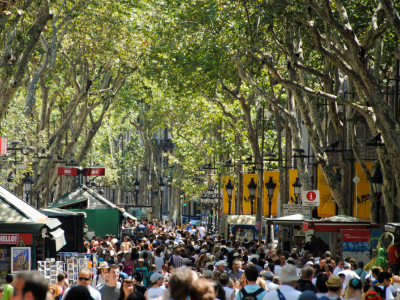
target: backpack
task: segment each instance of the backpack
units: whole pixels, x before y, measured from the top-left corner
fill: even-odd
[[[169,267],[171,266],[175,267],[174,264],[173,256],[171,256],[168,261],[168,263],[167,263]]]
[[[354,272],[359,276],[361,281],[363,282],[361,283],[364,283],[366,279],[366,275],[369,273],[367,272],[366,271],[361,269],[361,272],[357,273],[359,272],[357,272],[359,269]]]
[[[381,297],[382,300],[386,300],[387,288],[387,286],[385,286],[383,290],[383,297]]]
[[[240,291],[242,295],[242,296],[241,300],[257,300],[256,296],[264,291],[266,291],[262,288],[259,288],[259,289],[252,293],[248,293],[243,287]]]

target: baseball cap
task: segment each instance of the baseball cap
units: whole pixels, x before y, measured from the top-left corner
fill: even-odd
[[[218,261],[216,264],[217,268],[219,266],[227,266],[227,264],[223,261]]]
[[[269,279],[273,279],[274,278],[274,274],[270,271],[267,271],[262,274],[263,276],[264,277]]]
[[[184,258],[182,261],[182,263],[185,265],[193,263],[191,262],[193,261],[188,258]]]
[[[241,255],[237,252],[236,252],[232,255],[235,257],[237,257]]]
[[[206,253],[206,249],[201,249],[200,253],[201,252],[202,253]]]
[[[155,273],[151,275],[150,280],[153,284],[154,283],[159,279],[164,278],[164,275],[159,273]]]
[[[210,270],[205,270],[203,273],[203,277],[209,279],[213,278],[213,274],[214,275],[212,271]]]
[[[315,264],[311,261],[309,261],[304,265],[313,265]]]
[[[220,274],[220,279],[224,280],[228,280],[229,278],[229,277],[228,273],[224,272]]]

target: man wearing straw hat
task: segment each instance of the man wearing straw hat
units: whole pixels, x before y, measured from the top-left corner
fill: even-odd
[[[328,288],[328,294],[325,296],[329,299],[342,300],[342,298],[340,297],[342,290],[343,285],[342,284],[341,278],[337,275],[331,275],[328,280],[327,279],[326,285]]]
[[[101,271],[100,275],[98,275],[94,276],[91,286],[98,289],[103,285],[106,283],[105,282],[106,274],[108,273],[108,269],[109,267],[107,262],[105,261],[103,261],[99,263],[99,267],[97,268]]]
[[[269,292],[264,296],[263,300],[274,300],[278,299],[283,300],[291,300],[298,299],[301,294],[301,292],[295,289],[298,281],[299,277],[296,273],[296,267],[291,264],[287,264],[282,267],[280,275],[280,285],[279,289],[273,290]]]

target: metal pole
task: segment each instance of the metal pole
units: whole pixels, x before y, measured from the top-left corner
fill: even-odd
[[[189,202],[188,209],[188,222],[192,221],[191,220],[191,201],[187,201]]]
[[[214,209],[213,213],[214,221],[214,225],[215,223],[217,227],[217,204],[214,204]],[[217,229],[216,227],[215,229]]]
[[[268,204],[269,206],[269,219],[271,219],[271,211],[272,201],[272,197],[270,196],[268,196],[269,200]],[[267,242],[270,242],[271,240],[271,226],[268,224],[267,223],[268,229],[268,233]]]
[[[259,183],[259,187],[262,187],[259,189],[260,193],[260,202],[258,206],[257,207],[258,211],[259,225],[259,233],[258,238],[260,242],[262,241],[263,237],[263,231],[262,233],[263,227],[263,223],[262,221],[264,213],[264,172],[263,165],[264,145],[264,139],[265,133],[264,135],[265,121],[265,107],[263,107],[262,120],[262,132],[261,153],[261,171]]]
[[[160,191],[161,195],[160,202],[160,221],[162,218],[162,210],[163,196],[163,191]]]
[[[232,201],[232,196],[229,196],[229,210],[228,215],[231,215],[231,211]]]
[[[253,215],[254,203],[254,199],[252,195],[251,200],[251,215]]]

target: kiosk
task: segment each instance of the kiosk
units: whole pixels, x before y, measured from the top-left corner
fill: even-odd
[[[247,239],[247,241],[251,241],[255,239],[256,237],[256,216],[252,215],[229,215],[228,218],[228,226],[230,226],[231,230],[230,232],[235,236],[236,240],[241,242]]]
[[[277,218],[263,218],[264,222],[266,222],[267,226],[274,225],[278,225],[279,227],[278,232],[280,244],[280,249],[281,249],[290,253],[294,247],[298,244],[304,244],[310,240],[310,235],[312,235],[314,231],[305,232],[302,227],[303,221],[309,217],[301,214],[296,214]]]

